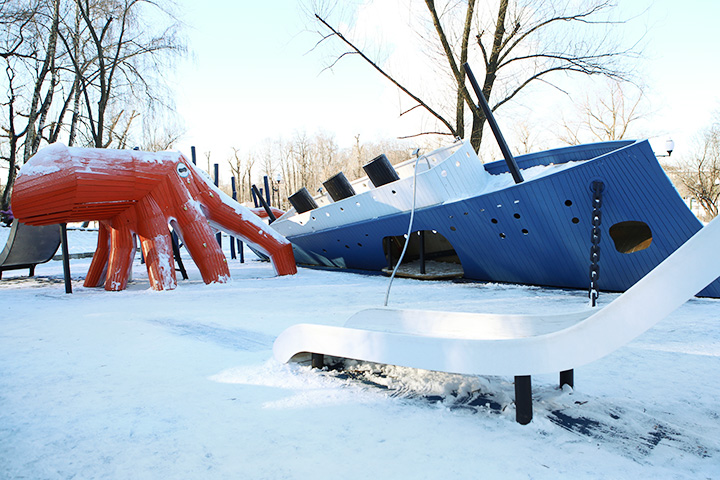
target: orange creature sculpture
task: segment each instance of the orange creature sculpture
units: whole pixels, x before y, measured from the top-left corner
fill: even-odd
[[[26,224],[37,225],[96,220],[100,222],[98,245],[85,281],[86,287],[105,285],[106,290],[122,290],[126,288],[136,249],[136,235],[140,240],[151,285],[154,290],[173,289],[177,286],[169,225],[178,233],[199,269],[205,283],[226,282],[230,277],[227,261],[215,238],[212,226],[242,239],[270,257],[277,274],[285,275],[297,273],[291,244],[282,236],[271,229],[247,208],[243,207],[206,180],[205,175],[181,154],[176,152],[153,153],[136,151],[66,147],[61,144],[53,144],[41,150],[23,166],[16,181],[11,203],[15,216]]]

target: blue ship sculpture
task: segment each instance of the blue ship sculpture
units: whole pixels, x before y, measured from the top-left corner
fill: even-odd
[[[484,281],[611,291],[626,291],[702,228],[659,164],[647,141],[624,140],[580,145],[512,157],[502,139],[500,145],[506,160],[482,164],[469,142],[460,142],[392,167],[382,155],[366,166],[367,177],[350,182],[340,173],[324,184],[328,193],[312,199],[304,189],[289,198],[295,207],[271,224],[292,243],[298,264],[376,271],[393,269],[405,242],[409,242],[405,260],[423,266],[451,265],[463,278]],[[718,279],[700,292],[699,296],[720,297],[720,283]],[[414,205],[412,234],[407,237],[408,225]],[[488,108],[487,116],[494,131],[497,127]]]

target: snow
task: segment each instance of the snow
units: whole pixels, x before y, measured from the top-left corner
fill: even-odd
[[[356,310],[383,305],[387,277],[300,268],[296,276],[275,277],[271,263],[257,261],[249,250],[244,265],[228,258],[232,279],[229,283],[205,285],[189,256],[182,252],[190,278],[171,291],[153,292],[137,256],[129,288],[119,293],[81,287],[91,258],[72,259],[73,295],[64,294],[61,261],[38,265],[34,279],[25,270],[2,272],[0,297],[0,478],[150,478],[247,478],[288,479],[313,478],[488,478],[523,479],[592,478],[720,478],[720,383],[720,300],[694,299],[629,344],[610,355],[575,371],[575,389],[558,390],[556,375],[533,376],[535,418],[527,427],[515,424],[512,378],[464,376],[358,363],[353,368],[361,380],[296,364],[285,365],[272,360],[272,342],[286,327],[304,322],[341,326]],[[581,310],[588,303],[585,292],[474,282],[421,281],[395,278],[389,304],[393,307],[505,313],[557,313]],[[608,428],[596,436],[569,431],[552,420],[557,409],[599,421]],[[96,233],[70,229],[70,253],[95,250]],[[454,397],[481,391],[501,406],[456,408]],[[0,227],[0,247],[10,229]],[[617,295],[601,294],[601,306]]]

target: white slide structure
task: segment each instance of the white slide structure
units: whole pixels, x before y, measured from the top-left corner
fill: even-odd
[[[343,327],[305,324],[294,325],[280,334],[274,343],[273,352],[277,361],[288,362],[297,354],[305,352],[431,370],[474,375],[516,375],[516,402],[519,410],[518,376],[527,377],[527,397],[530,393],[529,375],[567,371],[605,356],[634,339],[671,313],[720,276],[720,219],[715,219],[697,233],[658,266],[624,293],[602,309],[590,308],[584,312],[555,315],[508,315],[377,308],[360,311],[350,318]]]

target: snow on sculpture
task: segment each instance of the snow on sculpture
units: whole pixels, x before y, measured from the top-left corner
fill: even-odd
[[[105,285],[106,290],[118,291],[126,288],[136,248],[135,236],[139,237],[151,285],[154,290],[174,289],[177,285],[169,224],[177,231],[198,267],[205,283],[226,282],[230,277],[227,261],[214,236],[213,228],[221,229],[242,239],[270,257],[277,274],[285,275],[297,273],[291,244],[281,235],[273,231],[248,209],[240,205],[207,181],[204,174],[178,152],[153,152],[67,147],[61,144],[53,144],[41,150],[23,166],[16,181],[12,198],[12,206],[15,216],[26,224],[37,225],[98,220],[100,224],[97,248],[84,283],[86,287]]]

